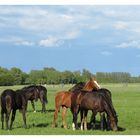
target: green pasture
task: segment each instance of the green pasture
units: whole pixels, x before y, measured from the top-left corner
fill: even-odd
[[[28,128],[26,129],[22,128],[23,124],[21,112],[17,111],[16,117],[13,125],[13,129],[11,131],[3,130],[0,129],[0,134],[3,135],[140,135],[140,84],[102,84],[101,86],[106,88],[110,90],[112,93],[113,103],[117,113],[118,113],[118,120],[119,118],[118,126],[126,129],[123,131],[114,132],[112,131],[90,130],[84,131],[79,130],[73,131],[72,128],[72,115],[70,111],[71,110],[68,110],[67,115],[67,123],[69,127],[69,129],[65,129],[61,128],[62,122],[61,115],[61,111],[59,114],[57,120],[57,127],[52,129],[51,124],[53,120],[54,106],[54,101],[55,93],[58,91],[66,90],[70,88],[72,85],[65,85],[63,88],[59,85],[51,86],[47,86],[48,92],[48,100],[49,102],[46,107],[48,112],[44,114],[40,112],[41,108],[41,106],[40,101],[36,102],[36,106],[37,112],[35,113],[32,112],[31,104],[30,102],[28,103],[27,122]],[[12,89],[18,89],[22,87],[23,86],[12,86],[10,87],[0,87],[0,93],[4,90],[9,88]],[[88,115],[90,117],[87,119],[90,119],[91,113],[90,111]],[[80,116],[78,116],[78,122],[80,122]],[[97,121],[99,121],[99,114],[97,117]],[[1,126],[1,121],[0,123],[0,128]]]

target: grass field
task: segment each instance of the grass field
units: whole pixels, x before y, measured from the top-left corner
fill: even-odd
[[[116,132],[110,131],[92,130],[84,131],[79,130],[73,131],[71,126],[72,122],[72,115],[70,111],[70,109],[67,113],[67,123],[69,127],[70,128],[66,130],[62,128],[61,127],[62,123],[61,118],[61,113],[59,113],[57,120],[57,124],[59,125],[55,128],[51,128],[51,124],[53,119],[54,107],[54,98],[55,94],[57,91],[66,90],[70,88],[72,86],[68,85],[67,85],[62,88],[63,87],[57,85],[53,86],[47,86],[48,92],[48,100],[49,102],[46,107],[47,109],[47,113],[43,114],[40,112],[41,108],[41,105],[39,100],[36,104],[37,113],[33,113],[32,110],[30,102],[28,103],[27,122],[28,128],[26,129],[23,128],[22,114],[17,111],[16,117],[13,125],[13,129],[11,131],[1,130],[0,129],[0,134],[3,135],[140,135],[140,84],[130,84],[126,85],[120,84],[103,84],[100,86],[107,88],[112,92],[113,102],[115,108],[118,114],[118,120],[119,118],[118,126],[124,128],[125,128],[125,130]],[[11,87],[0,87],[0,93],[5,89],[9,88],[14,89],[18,89],[22,87],[23,86],[13,86]],[[78,116],[78,120],[80,123],[80,116]],[[91,113],[88,114],[90,120]],[[99,120],[99,116],[97,116],[97,120]],[[1,121],[0,123],[0,128],[1,126]]]

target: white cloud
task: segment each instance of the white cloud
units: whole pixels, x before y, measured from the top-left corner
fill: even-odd
[[[16,40],[15,45],[17,45],[30,46],[36,45],[35,44],[35,43],[30,41],[24,40],[19,40],[21,41],[17,41]]]
[[[112,52],[107,51],[104,51],[100,53],[105,56],[109,56],[112,55]]]
[[[121,29],[119,30],[123,29],[126,29],[127,27],[127,23],[123,21],[117,21],[114,25],[114,27],[117,29]]]
[[[140,37],[140,16],[139,18],[140,12],[139,7],[135,6],[130,6],[132,7],[126,6],[55,6],[15,6],[0,6],[0,31],[3,30],[3,31],[8,29],[13,31],[16,30],[14,34],[18,33],[18,34],[22,39],[22,35],[28,35],[22,40],[13,41],[16,45],[22,45],[31,46],[35,44],[39,44],[41,46],[50,46],[50,47],[62,45],[66,40],[76,39],[81,36],[87,31],[89,31],[89,35],[96,35],[96,33],[103,31],[103,35],[101,35],[102,40],[106,43],[105,39],[111,36],[110,43],[112,38],[113,41],[115,41],[117,32],[120,35],[119,33],[124,30],[127,31],[127,37],[132,36],[131,32],[135,34],[133,39],[136,40],[136,37]],[[128,43],[124,41],[124,45],[123,43],[116,46],[117,47],[127,48]],[[35,43],[29,40],[40,40]],[[105,33],[109,28],[109,34]],[[126,36],[125,32],[122,36]],[[133,44],[133,46],[139,46],[134,44]],[[96,32],[93,31],[96,30]]]
[[[57,38],[51,36],[46,39],[42,40],[39,41],[39,46],[48,47],[58,47],[62,45],[64,43],[63,40],[60,40]]]
[[[113,25],[114,28],[115,26],[115,29],[120,30],[125,30],[131,33],[140,33],[140,21],[116,21]]]
[[[78,31],[72,31],[64,33],[64,36],[61,36],[61,39],[65,39],[69,40],[78,38],[80,36],[80,32]]]
[[[115,46],[118,48],[139,48],[140,50],[140,40],[132,40],[134,41],[124,42],[118,45]]]
[[[28,41],[22,38],[14,36],[7,36],[9,37],[1,38],[0,37],[0,42],[7,43],[11,43],[15,45],[22,46],[33,46],[35,43],[31,41]]]

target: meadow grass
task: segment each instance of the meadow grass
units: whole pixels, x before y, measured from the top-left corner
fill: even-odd
[[[53,120],[54,106],[54,101],[55,93],[58,91],[67,90],[73,85],[65,85],[63,88],[59,85],[52,86],[47,86],[48,92],[48,104],[46,105],[47,111],[45,114],[40,112],[41,108],[41,104],[40,101],[36,102],[36,106],[37,112],[33,114],[30,101],[28,104],[27,120],[27,124],[28,128],[26,129],[22,128],[23,124],[22,115],[18,110],[17,112],[15,120],[13,125],[13,129],[11,131],[1,130],[0,129],[0,134],[3,135],[139,135],[140,133],[140,84],[102,84],[101,86],[106,88],[110,90],[112,93],[112,97],[114,106],[118,115],[119,123],[118,121],[118,126],[124,128],[125,128],[125,130],[116,132],[110,131],[92,130],[84,131],[79,130],[73,131],[71,126],[72,122],[72,115],[70,111],[71,110],[68,110],[67,115],[67,123],[69,127],[67,130],[62,128],[61,127],[62,124],[61,113],[58,114],[57,123],[57,127],[52,129],[51,125]],[[9,87],[0,87],[0,93],[4,90],[9,88],[12,89],[19,89],[24,86],[13,86]],[[88,121],[89,121],[91,114],[91,112],[89,112],[88,117]],[[78,122],[80,122],[80,117],[78,114]],[[98,114],[97,119],[98,122],[100,118]],[[1,121],[0,123],[0,128],[1,126]]]

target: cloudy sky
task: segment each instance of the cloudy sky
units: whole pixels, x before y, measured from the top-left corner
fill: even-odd
[[[140,75],[140,6],[65,6],[34,6],[0,6],[0,66],[7,68],[18,67],[22,69],[23,71],[28,72],[32,69],[43,69],[43,67],[53,67],[61,71],[68,70],[74,71],[77,70],[81,70],[84,68],[89,70],[93,73],[100,72],[128,72],[133,75],[136,76]]]

